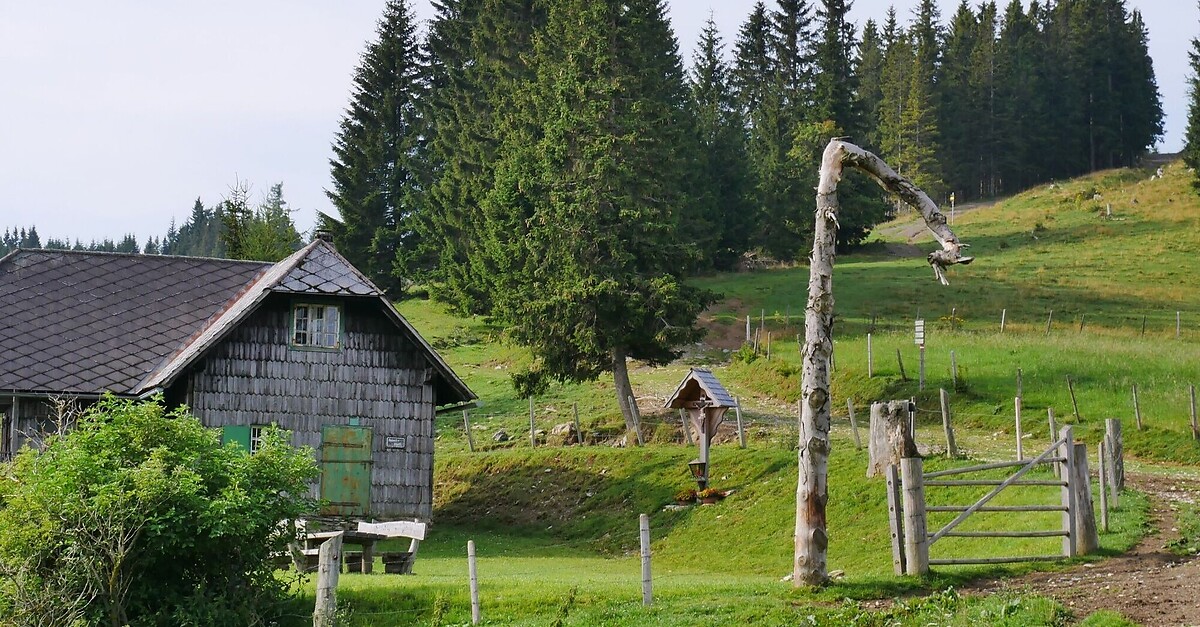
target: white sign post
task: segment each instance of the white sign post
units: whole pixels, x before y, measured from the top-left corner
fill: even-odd
[[[917,319],[915,322],[915,342],[919,347],[919,389],[923,391],[925,383],[925,323],[923,319]]]

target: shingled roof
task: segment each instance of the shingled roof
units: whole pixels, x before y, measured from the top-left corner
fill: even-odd
[[[440,402],[463,402],[477,398],[389,302],[381,291],[326,242],[318,239],[277,264],[201,258],[50,250],[17,250],[0,260],[0,367],[0,391],[93,394],[109,391],[130,396],[167,385],[226,335],[271,293],[297,293],[378,298],[385,313],[421,347],[440,376]]]
[[[0,390],[43,392],[94,393],[105,391],[128,393],[169,353],[204,326],[205,322],[273,264],[200,258],[50,250],[15,250],[0,261]]]

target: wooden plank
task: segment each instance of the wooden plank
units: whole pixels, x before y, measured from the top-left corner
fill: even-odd
[[[1059,505],[1021,505],[1019,506],[985,506],[974,510],[978,513],[987,512],[1057,512],[1066,511],[1067,507]],[[969,509],[971,505],[944,505],[940,506],[926,506],[927,512],[960,512]]]
[[[358,532],[377,534],[387,538],[405,537],[420,540],[424,540],[426,536],[427,525],[423,522],[413,521],[391,521],[379,523],[358,522]]]
[[[474,540],[469,540],[467,548],[468,556],[469,581],[472,621],[472,625],[478,625],[481,619],[476,557],[476,550]]]
[[[885,472],[887,488],[888,514],[892,551],[894,574],[899,575],[905,574],[905,557],[903,527],[903,519],[901,506],[900,485],[899,473],[896,465],[892,464],[887,467]]]
[[[1011,485],[1017,485],[1023,475],[1050,456],[1056,447],[1052,446],[1031,461],[1011,476],[998,484],[994,489],[980,499],[973,505],[932,536],[929,541],[930,545],[960,524],[979,508],[983,506],[1005,488]],[[957,483],[962,484],[967,482],[957,481],[942,482],[942,483],[953,484]],[[1035,482],[1025,482],[1025,484],[1035,484]],[[1044,482],[1054,484],[1059,482]]]
[[[1021,480],[1015,481],[995,479],[982,479],[980,480],[948,480],[928,481],[924,484],[928,487],[953,487],[976,486],[1034,486],[1061,487],[1066,485],[1067,481],[1053,480]]]
[[[1068,535],[1069,532],[1061,530],[1027,531],[988,531],[950,532],[946,533],[943,537],[962,537],[985,538],[1009,538],[1042,537],[1059,537]]]
[[[1081,418],[1079,412],[1078,405],[1071,377],[1067,374],[1066,379],[1073,407],[1074,416],[1077,423],[1081,421]]]
[[[928,560],[930,565],[976,565],[1030,562],[1057,561],[1064,559],[1064,557],[1059,555],[1049,555],[1047,556],[1022,556],[979,558],[932,559]]]
[[[1027,464],[1027,461],[1004,461],[977,465],[928,473],[924,477],[927,481],[926,485],[929,485],[928,480],[940,477],[973,472],[977,472],[1012,467],[1023,466]],[[1065,461],[1059,457],[1046,458],[1042,463],[1055,463]]]
[[[1105,458],[1106,456],[1106,442],[1101,438],[1098,448],[1098,459],[1099,497],[1101,512],[1101,530],[1105,533],[1109,533],[1108,508],[1107,471]]]

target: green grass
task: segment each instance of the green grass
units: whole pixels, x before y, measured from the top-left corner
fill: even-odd
[[[398,307],[479,395],[482,405],[471,413],[477,454],[467,453],[461,414],[438,417],[434,529],[422,548],[414,577],[346,575],[338,592],[353,625],[468,624],[465,543],[477,543],[485,624],[530,625],[852,624],[857,625],[1060,625],[1069,620],[1065,608],[1045,598],[1020,596],[960,597],[952,589],[975,577],[1016,575],[1036,566],[938,568],[927,578],[893,577],[882,481],[865,479],[866,452],[854,450],[844,406],[851,397],[865,427],[869,401],[917,397],[919,441],[931,451],[927,469],[972,463],[942,460],[937,388],[949,390],[959,448],[976,460],[1011,459],[1014,453],[1013,406],[1017,368],[1022,369],[1025,452],[1034,455],[1051,442],[1045,418],[1048,407],[1088,445],[1093,467],[1104,418],[1122,418],[1128,464],[1196,465],[1200,452],[1188,425],[1187,385],[1200,379],[1200,293],[1191,286],[1200,269],[1200,207],[1181,166],[1174,164],[1163,180],[1149,181],[1145,171],[1114,171],[1028,191],[995,206],[958,216],[954,228],[978,260],[952,270],[950,287],[937,285],[923,259],[894,257],[888,247],[904,241],[912,216],[881,227],[864,251],[839,258],[835,274],[837,316],[833,440],[829,480],[829,568],[846,574],[818,594],[795,590],[780,578],[790,572],[796,474],[795,403],[799,395],[798,334],[807,282],[806,267],[717,275],[696,281],[726,297],[701,318],[710,331],[709,346],[690,348],[686,358],[666,368],[630,367],[650,446],[640,449],[528,446],[528,400],[514,397],[508,373],[529,363],[527,351],[504,343],[499,331],[480,318],[464,319],[429,301],[409,300]],[[659,408],[691,364],[709,366],[741,401],[751,447],[741,451],[723,435],[712,456],[715,486],[735,491],[719,505],[665,510],[675,491],[689,485],[685,464],[696,450],[681,446],[677,416]],[[553,387],[534,403],[539,429],[570,421],[576,406],[586,433],[602,444],[623,431],[610,380]],[[1038,540],[938,541],[932,556],[1056,554],[1060,538]],[[1125,551],[1145,532],[1147,500],[1132,492],[1124,496],[1097,558]],[[640,603],[637,514],[651,514],[656,604],[646,609]],[[773,338],[771,360],[730,361],[742,338],[747,314],[757,327],[760,311]],[[1053,529],[1059,522],[1054,514],[975,518],[962,529]],[[911,324],[918,313],[927,321],[926,390],[919,390]],[[1200,534],[1200,511],[1186,504],[1181,511],[1182,551],[1193,551]],[[1033,490],[1000,495],[997,504],[1057,502],[1055,490]],[[983,490],[937,489],[929,491],[931,503],[966,503]],[[1137,383],[1145,431],[1134,428],[1130,388]],[[1085,625],[1124,625],[1123,618],[1104,612],[1086,618]],[[866,332],[872,331],[873,376],[867,377]],[[1065,377],[1073,379],[1080,417],[1074,417]],[[899,599],[888,608],[867,608],[866,599]],[[1183,337],[1175,339],[1175,311],[1183,311]],[[896,350],[902,353],[908,380],[900,378]],[[951,382],[950,351],[954,351],[959,375]],[[502,429],[513,439],[495,444],[491,436]],[[1044,332],[1048,311],[1055,311],[1052,331]],[[1006,310],[1006,332],[999,334],[1000,310]],[[923,235],[917,244],[928,251],[934,245]],[[1115,220],[1101,217],[1110,202]],[[947,517],[933,514],[930,527]]]

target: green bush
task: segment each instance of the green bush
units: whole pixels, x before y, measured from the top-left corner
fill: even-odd
[[[135,402],[107,396],[82,416],[67,435],[50,437],[41,451],[26,447],[2,473],[0,495],[0,625],[267,625],[278,621],[289,599],[289,583],[276,576],[270,558],[294,537],[280,522],[307,515],[315,505],[308,496],[308,483],[317,473],[311,452],[290,447],[286,432],[269,429],[259,450],[251,456],[234,446],[221,447],[218,434],[182,410],[166,412],[161,401]]]

